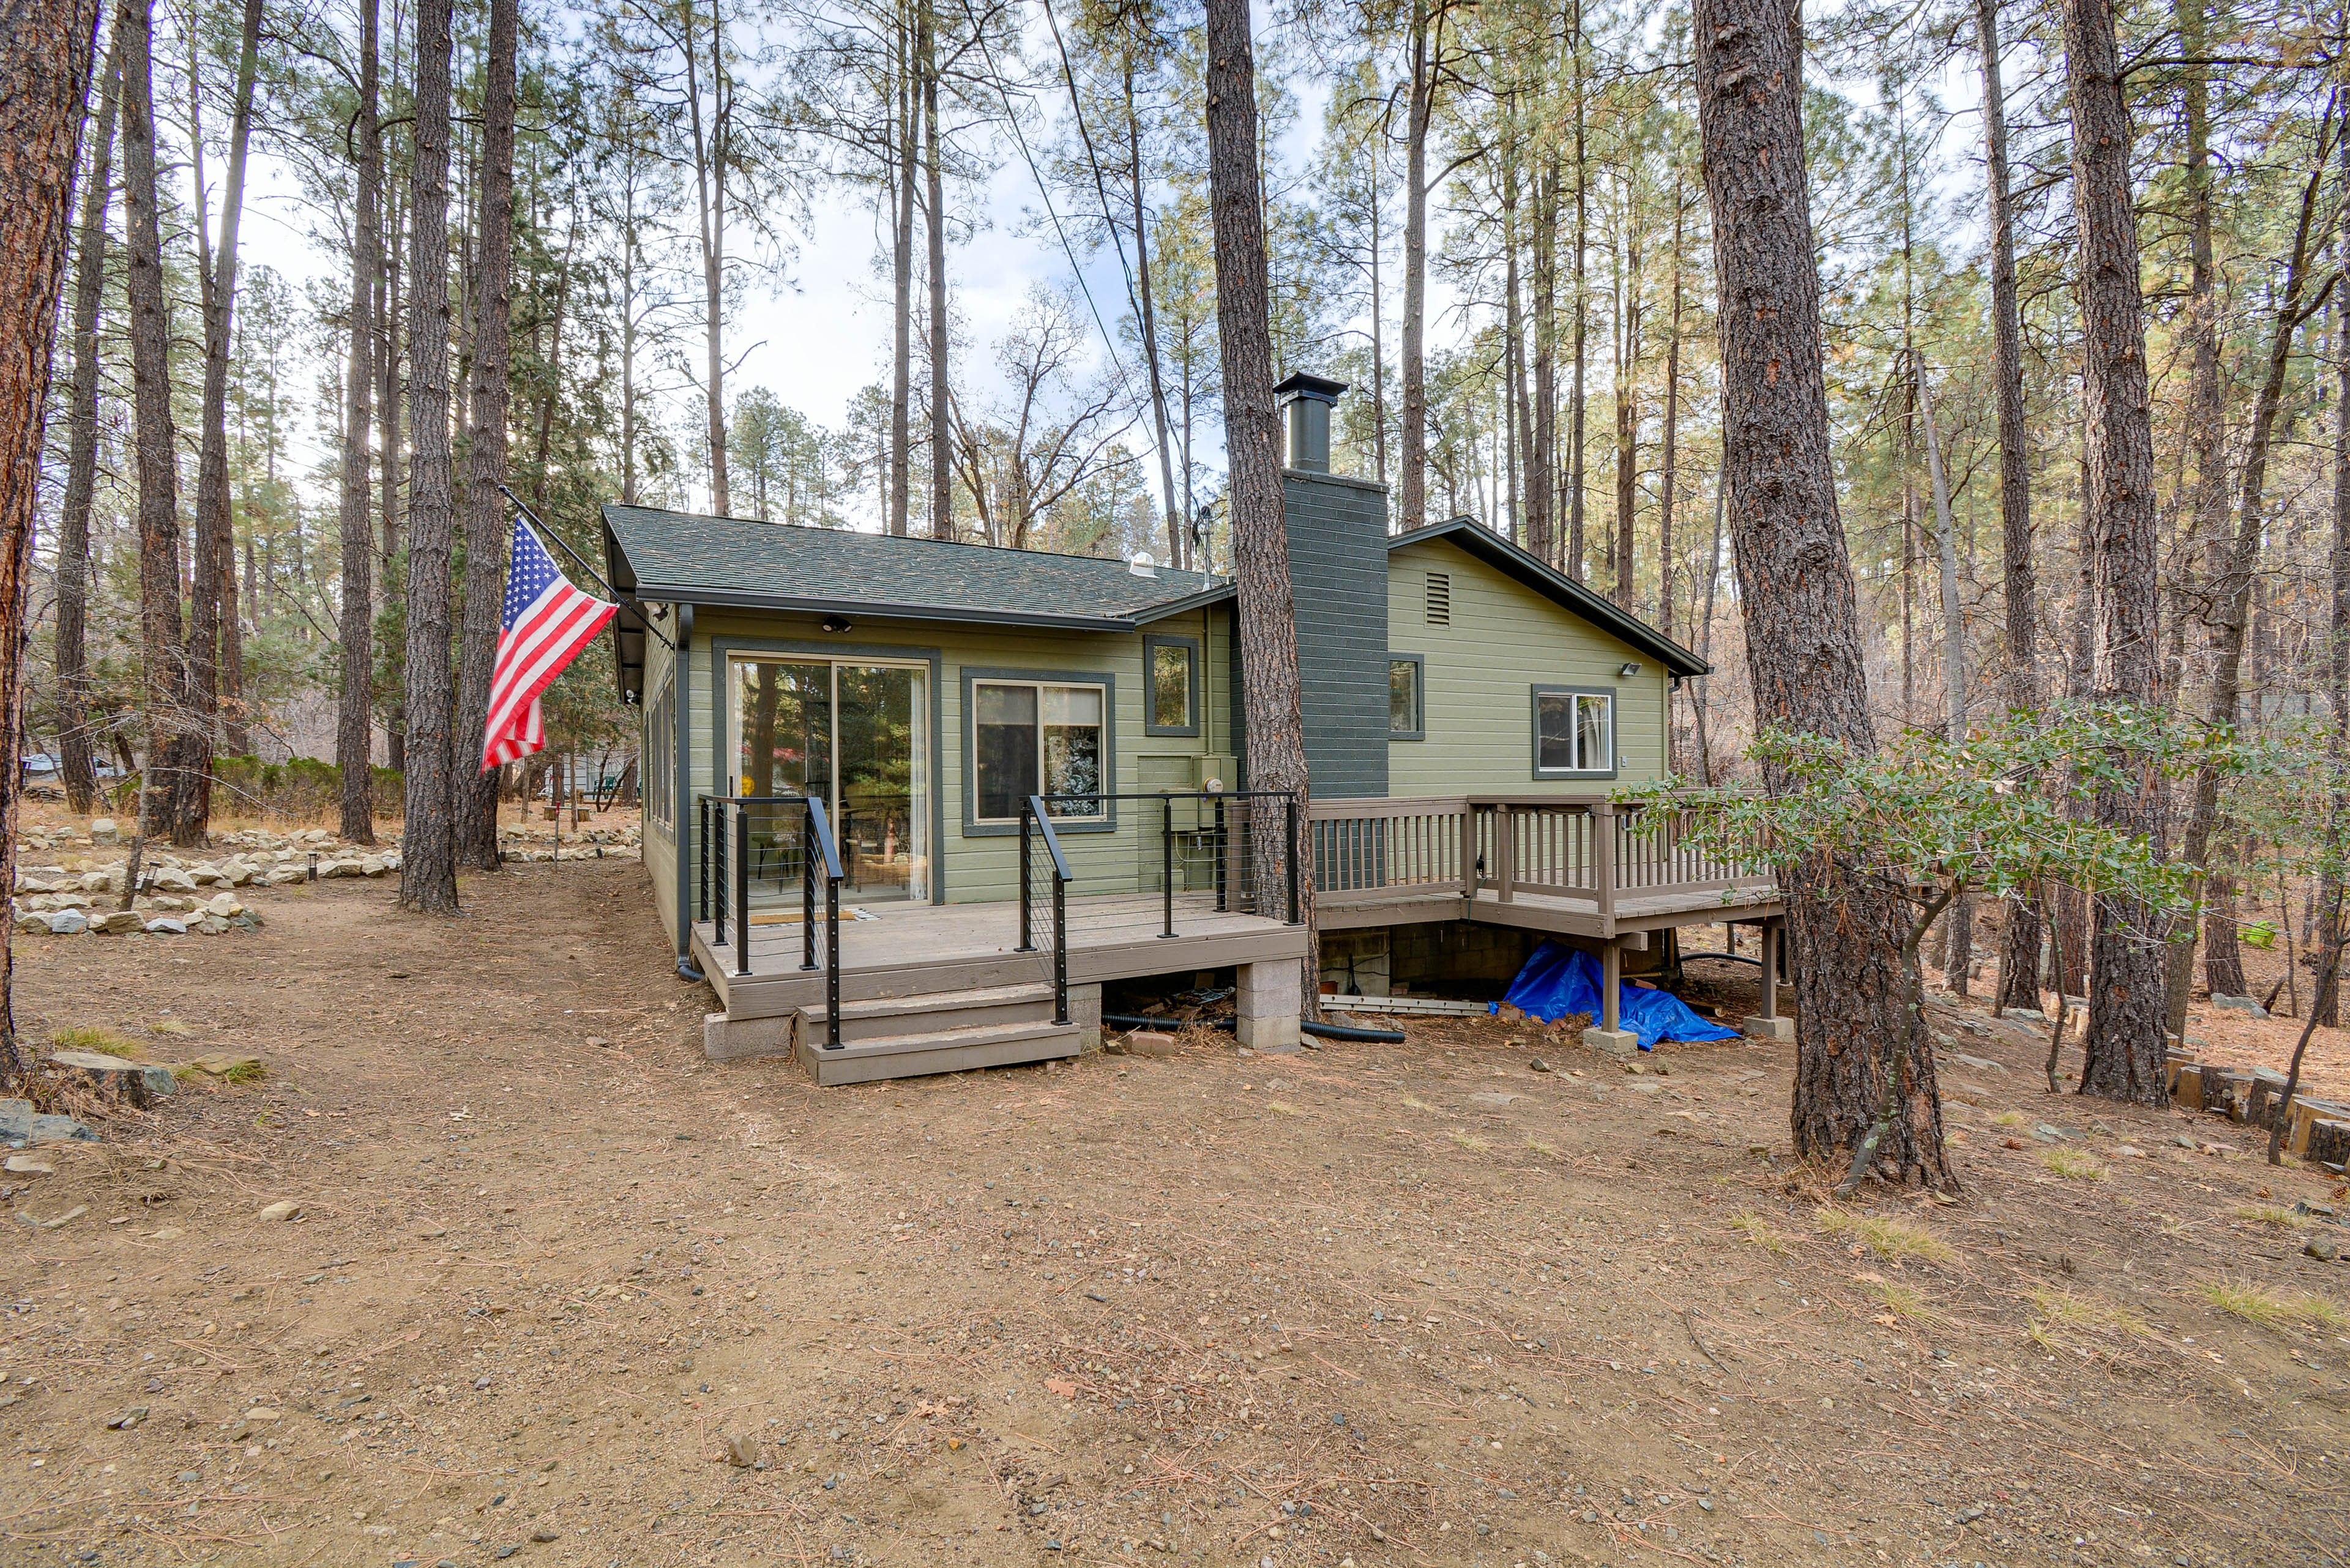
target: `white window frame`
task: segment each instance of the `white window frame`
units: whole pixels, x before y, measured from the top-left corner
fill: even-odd
[[[1530,711],[1532,770],[1534,779],[1612,780],[1617,774],[1620,753],[1615,722],[1617,691],[1615,688],[1561,685],[1536,685],[1532,688]],[[1571,700],[1574,707],[1572,732],[1580,742],[1582,707],[1588,701],[1605,704],[1607,755],[1603,765],[1550,766],[1544,765],[1542,710],[1545,698]]]

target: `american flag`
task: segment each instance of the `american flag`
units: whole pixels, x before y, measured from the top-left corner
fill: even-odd
[[[485,731],[483,766],[484,772],[543,748],[545,740],[539,697],[617,612],[617,607],[572,587],[532,531],[518,518],[515,522],[510,570],[503,607],[503,629],[498,647]]]

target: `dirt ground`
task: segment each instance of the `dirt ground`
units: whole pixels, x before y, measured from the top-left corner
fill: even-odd
[[[16,1242],[0,1269],[0,1562],[23,1563],[755,1564],[1318,1563],[2336,1563],[2350,1548],[2350,1268],[2302,1255],[2350,1204],[2322,1172],[2264,1168],[2226,1123],[2045,1094],[2036,1033],[1954,1013],[1944,1080],[1965,1198],[1823,1205],[1824,1180],[1788,1156],[1789,1046],[1669,1045],[1631,1070],[1551,1031],[1487,1020],[1410,1023],[1409,1042],[1263,1059],[1201,1032],[1178,1052],[818,1092],[787,1062],[711,1064],[698,1050],[707,989],[679,982],[634,862],[534,866],[467,883],[468,919],[401,916],[378,883],[271,890],[265,929],[217,939],[25,940],[17,1016],[33,1039],[72,1025],[115,1030],[160,1060],[257,1052],[265,1080],[186,1089],[7,1182]],[[1714,1000],[1738,1012],[1737,971],[1718,964]]]

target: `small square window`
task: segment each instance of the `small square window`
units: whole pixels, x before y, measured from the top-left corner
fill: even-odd
[[[1145,637],[1146,699],[1145,733],[1154,736],[1197,736],[1200,732],[1200,712],[1202,698],[1201,642],[1196,638],[1153,635]]]
[[[1389,656],[1390,686],[1389,739],[1394,740],[1419,740],[1424,738],[1424,662],[1420,656]]]
[[[1612,691],[1538,687],[1534,690],[1534,774],[1537,777],[1610,775],[1615,770],[1612,726]]]

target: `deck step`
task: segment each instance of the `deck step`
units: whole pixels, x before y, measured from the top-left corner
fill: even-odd
[[[1055,1012],[1055,990],[1050,984],[1028,983],[944,991],[922,995],[843,1001],[839,1009],[843,1044],[947,1029],[1008,1023],[1049,1023]],[[820,1002],[799,1009],[801,1026],[808,1038],[821,1044],[826,1034],[830,1010]]]
[[[1075,1024],[1055,1024],[1047,1021],[996,1023],[878,1036],[844,1044],[838,1050],[825,1049],[820,1034],[802,1029],[798,1055],[820,1087],[1022,1064],[1076,1056],[1080,1049],[1080,1032]]]

